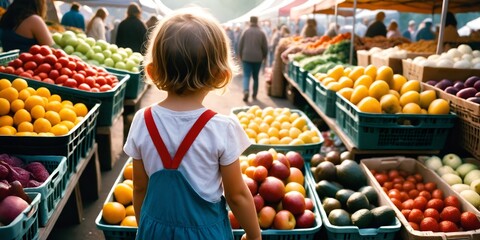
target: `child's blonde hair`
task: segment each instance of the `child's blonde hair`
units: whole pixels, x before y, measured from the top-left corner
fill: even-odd
[[[176,11],[172,14],[163,18],[151,33],[147,51],[144,62],[145,69],[150,68],[147,72],[149,78],[159,89],[175,93],[180,95],[185,93],[192,92],[199,90],[210,90],[223,88],[231,81],[234,67],[231,56],[229,40],[223,28],[217,20],[209,14],[199,8],[188,8]]]

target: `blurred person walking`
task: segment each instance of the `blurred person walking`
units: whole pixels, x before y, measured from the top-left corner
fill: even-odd
[[[134,52],[138,52],[143,53],[145,49],[145,46],[147,30],[145,23],[140,20],[141,14],[141,10],[138,4],[132,2],[128,7],[127,11],[127,15],[125,19],[120,23],[117,32],[116,41],[117,47],[131,48]]]
[[[103,7],[100,7],[96,12],[87,25],[86,29],[86,33],[88,37],[91,37],[97,40],[106,40],[106,31],[105,20],[109,14],[107,9]]]
[[[408,24],[408,28],[402,33],[402,36],[412,41],[412,42],[415,41],[415,32],[416,24],[414,20],[410,20]]]
[[[80,12],[80,4],[76,2],[73,2],[70,11],[69,11],[63,15],[61,22],[61,24],[65,26],[69,26],[79,28],[85,31],[85,21],[84,17]]]
[[[308,18],[307,23],[303,28],[301,32],[301,36],[306,37],[312,37],[317,36],[317,23],[315,19],[309,19]]]
[[[400,31],[398,29],[398,23],[396,21],[392,20],[389,25],[388,27],[388,31],[386,35],[387,38],[397,38],[402,37],[402,35]]]
[[[386,16],[384,12],[382,11],[381,11],[376,14],[376,20],[372,24],[371,23],[367,29],[365,36],[368,37],[382,36],[386,37],[387,31],[387,29],[384,23],[382,22],[384,21]]]
[[[416,41],[423,40],[434,40],[435,38],[435,34],[432,30],[432,19],[430,18],[426,18],[422,23],[423,27],[420,28],[416,34]]]

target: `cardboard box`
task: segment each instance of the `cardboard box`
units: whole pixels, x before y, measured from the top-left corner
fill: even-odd
[[[363,66],[365,67],[371,64],[371,57],[367,50],[358,50],[357,53],[357,65],[359,66]]]
[[[393,73],[398,74],[402,74],[403,70],[402,65],[402,58],[398,58],[382,57],[381,54],[375,54],[371,56],[371,64],[377,67],[378,68],[382,66],[388,66],[393,69]]]
[[[449,68],[431,67],[421,66],[413,63],[404,59],[402,61],[403,74],[406,78],[410,80],[412,79],[419,80],[423,82],[427,82],[429,80],[436,80],[438,81],[443,79],[458,80],[464,80],[472,76],[480,76],[480,69],[463,69]]]
[[[365,174],[366,172],[368,184],[374,187],[378,194],[380,204],[386,204],[393,208],[398,219],[402,222],[401,239],[427,239],[431,240],[450,239],[480,239],[480,229],[468,231],[454,232],[442,232],[420,231],[414,230],[410,225],[407,220],[398,208],[394,205],[370,171],[371,170],[379,171],[392,169],[403,170],[409,173],[418,173],[422,175],[425,182],[434,182],[437,184],[437,188],[442,190],[445,196],[455,195],[461,203],[462,208],[461,211],[470,211],[479,216],[480,212],[475,207],[469,203],[455,191],[435,173],[427,168],[417,160],[400,156],[395,156],[393,157],[363,159],[360,161],[360,165]]]

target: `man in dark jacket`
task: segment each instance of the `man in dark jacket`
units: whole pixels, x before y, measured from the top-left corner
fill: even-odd
[[[368,37],[382,36],[386,37],[387,31],[385,24],[383,22],[385,18],[386,17],[384,12],[382,11],[380,12],[378,12],[376,16],[376,21],[371,24],[367,29],[365,36]]]
[[[127,17],[119,24],[118,29],[116,34],[116,38],[115,42],[118,47],[131,48],[134,52],[138,52],[143,53],[145,49],[144,48],[144,44],[146,40],[147,27],[146,27],[145,23],[140,20],[141,10],[137,3],[131,3],[127,10]]]
[[[80,4],[76,2],[72,2],[71,8],[69,12],[65,13],[63,17],[62,16],[61,24],[65,26],[77,27],[85,31],[85,21],[83,15],[79,12],[80,6]]]
[[[243,88],[244,94],[243,101],[247,102],[248,101],[250,85],[250,77],[252,74],[253,82],[253,88],[252,97],[255,101],[258,91],[258,84],[259,72],[263,61],[265,60],[268,53],[268,45],[266,36],[264,32],[259,28],[258,23],[258,18],[253,15],[250,19],[250,26],[241,34],[239,42],[238,51],[239,56],[242,61],[243,69]]]

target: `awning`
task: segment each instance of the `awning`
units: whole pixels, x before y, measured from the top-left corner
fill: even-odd
[[[249,21],[250,16],[256,16],[260,18],[263,12],[269,9],[274,8],[282,4],[286,0],[266,0],[262,2],[257,6],[241,16],[237,18],[228,21],[228,23],[233,23],[244,22]]]
[[[311,0],[299,5],[291,8],[290,13],[290,17],[295,19],[303,15],[310,14],[314,13],[317,10],[325,10],[324,14],[331,14],[329,13],[335,14],[335,10],[331,7],[339,3],[340,3],[344,0]],[[345,9],[347,8],[342,8]],[[352,14],[353,16],[353,11]]]
[[[298,6],[308,1],[306,0],[296,0],[291,3],[279,9],[279,16],[290,16],[290,12],[292,8]]]
[[[356,0],[357,8],[375,10],[379,9],[392,10],[396,10],[400,12],[408,12],[429,14],[436,13],[441,13],[443,1],[441,0],[427,0],[423,1],[405,0]],[[476,0],[450,0],[448,4],[448,10],[454,13],[472,12],[476,12],[480,11],[480,1]],[[342,1],[337,7],[348,7],[353,8],[355,0],[339,0]]]

